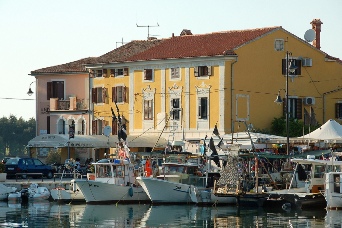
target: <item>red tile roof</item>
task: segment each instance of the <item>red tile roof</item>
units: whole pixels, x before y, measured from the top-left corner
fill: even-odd
[[[161,40],[146,40],[142,41],[132,41],[126,44],[107,53],[99,57],[98,56],[97,62],[100,63],[106,63],[121,62],[125,61],[133,56],[153,47],[157,45],[163,41]]]
[[[31,71],[31,75],[41,74],[50,73],[78,73],[82,72],[82,73],[86,71],[84,65],[85,64],[91,64],[96,63],[96,57],[87,57],[89,58],[84,58],[79,60],[68,63],[55,66],[48,67],[40,69],[33,71]]]
[[[149,41],[143,40],[145,41],[133,41],[128,43],[105,54],[98,57],[91,57],[82,59],[68,63],[55,66],[48,67],[36,70],[31,72],[32,75],[38,74],[55,73],[74,73],[87,72],[84,65],[89,64],[99,64],[103,63],[122,62],[135,55],[136,54],[141,52],[154,46],[159,44],[162,40],[155,40]]]
[[[268,33],[281,28],[282,27],[269,27],[267,28],[263,28],[247,30],[241,30],[217,32],[213,33],[197,35],[188,35],[172,37],[167,39],[163,39],[161,43],[143,52],[137,54],[126,60],[130,61],[148,60],[159,59],[184,58],[206,56],[220,56],[230,54],[235,54],[234,50],[240,46],[256,39]]]
[[[86,72],[85,65],[120,62],[124,62],[169,59],[185,58],[209,56],[235,55],[235,50],[243,45],[253,41],[274,31],[281,29],[281,26],[272,27],[244,30],[225,31],[205,34],[191,35],[191,32],[186,35],[177,36],[169,38],[156,40],[132,41],[103,55],[96,57],[91,57],[82,59],[68,63],[39,69],[31,72],[31,75],[51,73],[81,73]],[[327,55],[328,58],[341,62],[339,59]]]

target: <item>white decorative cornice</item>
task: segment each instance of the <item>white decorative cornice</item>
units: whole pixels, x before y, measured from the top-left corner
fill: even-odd
[[[152,100],[154,97],[156,90],[156,88],[152,89],[149,84],[148,86],[147,84],[147,87],[146,88],[142,90],[143,95],[143,99],[146,100]]]

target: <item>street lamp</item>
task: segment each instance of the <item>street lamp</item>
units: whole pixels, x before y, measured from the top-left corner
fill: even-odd
[[[28,92],[26,93],[30,96],[34,93],[31,88],[31,86],[34,82],[34,81],[30,83]]]
[[[69,133],[68,148],[68,159],[70,159],[70,139],[75,137],[75,124],[73,119],[70,126],[69,124],[69,130],[68,134]]]
[[[286,86],[285,93],[286,98],[285,102],[285,106],[286,124],[286,138],[287,136],[286,145],[286,154],[289,155],[289,104],[288,106],[289,102],[288,97],[289,96],[288,92],[289,88],[288,83],[289,73],[293,73],[292,74],[296,71],[297,67],[292,59],[289,59],[289,56],[293,56],[291,55],[293,54],[287,51],[286,54],[286,61],[285,65],[286,73]],[[274,102],[278,104],[284,103],[280,95],[280,91],[279,89],[278,94],[276,99]]]

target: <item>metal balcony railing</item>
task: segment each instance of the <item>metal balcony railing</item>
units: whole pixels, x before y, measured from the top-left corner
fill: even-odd
[[[50,111],[72,111],[83,110],[87,110],[88,108],[88,106],[84,99],[77,99],[77,101],[75,97],[75,99],[65,100],[59,100],[56,98],[50,98]]]

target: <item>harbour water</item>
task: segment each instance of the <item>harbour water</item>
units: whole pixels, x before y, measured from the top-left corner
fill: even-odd
[[[45,201],[41,202],[31,202],[26,205],[16,204],[10,204],[6,202],[0,202],[0,226],[3,227],[126,227],[124,228],[136,227],[243,227],[342,227],[342,211],[310,210],[303,211],[297,210],[285,211],[281,209],[277,210],[266,210],[262,208],[239,208],[234,206],[200,207],[193,205],[167,205],[153,206],[146,204],[123,205],[121,204],[106,205],[68,204],[59,204],[54,202]]]

